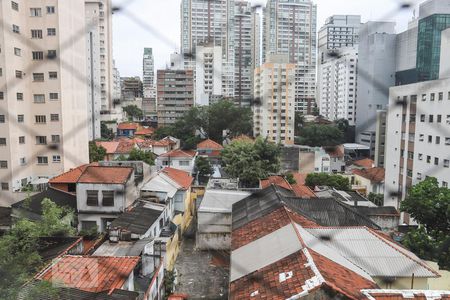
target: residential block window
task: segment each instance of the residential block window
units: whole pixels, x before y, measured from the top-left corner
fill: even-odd
[[[87,190],[86,193],[87,197],[86,204],[89,206],[98,206],[99,203],[98,198],[98,191],[92,190]]]
[[[0,138],[0,146],[6,146],[7,142],[6,144],[6,138]]]
[[[434,163],[435,165],[439,165],[439,158],[435,157],[434,159]]]
[[[43,82],[44,80],[44,73],[33,73],[33,81],[38,82]]]
[[[429,123],[433,123],[434,120],[434,116],[433,115],[429,115]]]
[[[19,4],[17,2],[13,1],[11,1],[11,8],[14,10],[19,11]]]
[[[427,163],[431,163],[431,156],[427,156]]]
[[[41,145],[46,145],[47,143],[47,137],[45,136],[36,136],[36,144]]]
[[[432,137],[430,134],[428,137],[428,143],[432,143]]]
[[[24,116],[25,115],[21,114],[17,116],[18,123],[23,123],[24,121]]]
[[[42,15],[42,9],[40,8],[30,8],[30,16],[33,17],[41,17]]]
[[[436,144],[440,144],[440,137],[438,136],[436,136],[435,144],[436,142]]]
[[[98,227],[96,221],[81,221],[81,229],[85,231],[91,231],[92,229],[96,229],[97,231]]]
[[[103,206],[107,206],[109,207],[114,206],[114,191],[102,191],[102,204]]]
[[[31,31],[31,35],[32,39],[42,39],[43,37],[42,30],[38,29],[32,29]]]
[[[19,136],[19,144],[25,144],[25,136]]]
[[[17,56],[21,56],[21,49],[16,47],[14,49],[14,54]]]
[[[442,121],[442,115],[437,115],[437,123],[441,123]]]
[[[417,173],[417,180],[422,180],[422,173]]]
[[[438,96],[438,100],[441,101],[443,100],[443,92],[439,92]]]
[[[190,162],[191,161],[179,161],[179,165],[182,166],[189,166]]]
[[[45,103],[45,95],[43,94],[35,94],[33,95],[34,103]]]
[[[50,100],[58,100],[59,98],[59,94],[57,93],[50,93],[49,96]]]
[[[23,93],[17,93],[16,96],[17,101],[23,101]]]
[[[444,162],[444,166],[445,168],[449,168],[450,166],[450,160],[445,159]]]
[[[445,145],[450,145],[450,138],[448,137],[446,137],[445,140]]]
[[[58,72],[49,72],[49,79],[57,79],[58,78],[57,73]]]
[[[448,182],[444,181],[442,183],[442,187],[447,188],[448,188]]]
[[[57,121],[59,121],[59,114],[51,114],[50,116],[50,120],[54,122]]]
[[[60,136],[58,135],[52,135],[51,138],[52,143],[60,143]]]
[[[26,158],[25,157],[21,157],[19,161],[19,163],[21,166],[26,165]]]
[[[8,167],[8,162],[5,160],[1,160],[0,163],[0,168],[3,169],[7,169]]]
[[[23,72],[18,70],[16,70],[15,73],[16,78],[23,78]]]
[[[59,155],[53,155],[52,159],[53,157],[53,163],[60,163],[61,161],[61,156]]]
[[[56,28],[47,28],[47,35],[50,36],[56,36]]]
[[[46,7],[47,9],[47,14],[54,14],[55,12],[55,7],[53,6],[48,6]]]
[[[48,164],[48,157],[46,156],[38,156],[37,159],[37,163],[41,165],[45,165]]]
[[[18,33],[19,35],[20,31],[20,27],[17,25],[13,24],[12,27],[12,29],[14,33]]]
[[[4,100],[4,92],[0,92],[0,100]]]
[[[56,54],[56,50],[48,50],[48,55],[47,53],[48,59],[55,59],[57,55]]]
[[[9,184],[6,182],[2,182],[1,185],[1,189],[4,191],[8,191],[9,189]]]
[[[421,161],[423,160],[423,154],[419,153],[418,156],[418,160]]]
[[[1,67],[0,70],[0,76],[3,76],[3,72]]]
[[[32,59],[35,60],[43,60],[44,57],[43,52],[44,51],[33,51],[32,54]]]
[[[430,101],[434,101],[435,99],[435,93],[431,93],[430,96]]]
[[[0,115],[0,123],[5,123],[5,115]]]
[[[44,115],[36,115],[35,118],[35,123],[46,123],[46,116]]]

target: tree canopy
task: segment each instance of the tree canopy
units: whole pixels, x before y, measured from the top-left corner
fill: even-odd
[[[234,137],[243,134],[251,134],[253,124],[252,117],[252,113],[250,109],[236,106],[233,102],[227,100],[223,100],[208,106],[193,107],[172,125],[157,129],[154,136],[156,138],[162,138],[169,135],[178,138],[182,141],[182,149],[191,149],[195,148],[196,144],[201,141],[202,137],[211,139],[219,143],[223,142],[223,132],[227,131],[229,137]]]
[[[311,173],[307,175],[305,181],[305,185],[313,189],[317,186],[327,186],[338,190],[349,191],[351,187],[350,186],[350,182],[348,178],[338,175],[323,173]]]
[[[110,140],[114,138],[114,134],[112,129],[109,129],[105,123],[103,122],[101,122],[101,138],[103,139]]]
[[[107,153],[106,149],[101,146],[97,146],[95,142],[90,142],[89,145],[89,159],[91,163],[94,162],[103,161]]]
[[[436,178],[429,177],[411,188],[405,200],[401,202],[401,210],[408,213],[412,217],[420,224],[418,229],[412,231],[407,234],[404,239],[404,244],[420,257],[426,259],[437,261],[440,267],[450,271],[450,190],[444,187],[440,187]]]
[[[129,161],[142,161],[148,164],[149,165],[154,165],[156,156],[152,152],[148,152],[133,148],[130,153],[127,159],[124,160]]]
[[[124,107],[123,106],[123,111],[127,114],[129,121],[131,121],[135,119],[142,119],[144,115],[143,111],[135,105],[129,105]]]
[[[343,133],[339,128],[334,125],[323,125],[316,124],[304,126],[301,130],[297,140],[296,138],[296,143],[313,147],[327,147],[341,145],[344,141],[344,137]]]
[[[237,140],[226,146],[222,152],[221,156],[225,172],[229,174],[231,177],[240,179],[241,183],[247,186],[254,186],[258,184],[260,179],[267,178],[269,175],[278,173],[280,169],[280,155],[281,151],[279,145],[271,143],[259,137],[255,141],[247,140]]]

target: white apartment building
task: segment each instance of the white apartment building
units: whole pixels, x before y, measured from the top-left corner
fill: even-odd
[[[111,0],[85,0],[86,36],[87,74],[88,89],[87,90],[88,107],[89,129],[89,140],[97,139],[101,137],[100,126],[100,113],[110,112],[113,105],[112,93],[113,95],[113,66],[112,43],[112,5]]]
[[[143,95],[144,99],[147,98],[153,99],[156,97],[155,82],[155,75],[154,62],[153,49],[151,48],[144,48],[143,63]]]
[[[113,61],[113,93],[112,97],[113,103],[113,107],[116,103],[116,102],[120,101],[121,97],[121,80],[120,73],[118,69],[115,65],[115,61]]]
[[[7,205],[12,203],[12,193],[31,183],[41,183],[54,176],[82,164],[89,162],[88,151],[88,111],[86,98],[88,94],[86,80],[88,76],[86,65],[87,58],[85,34],[74,37],[74,33],[84,32],[85,22],[85,1],[66,1],[50,0],[32,1],[16,0],[0,2],[0,18],[2,22],[0,40],[1,49],[0,64],[0,205]]]
[[[327,58],[323,63],[318,66],[318,103],[320,114],[331,121],[342,119],[348,120],[350,126],[355,124],[357,99],[357,84],[358,52],[357,48],[341,48],[336,56]]]
[[[196,66],[195,71],[195,105],[208,105],[212,102],[214,98],[219,98],[223,95],[222,88],[223,71],[222,46],[214,46],[197,46],[196,53],[196,58],[195,62]]]
[[[275,143],[280,143],[284,145],[294,145],[295,103],[295,64],[288,63],[289,60],[287,55],[269,55],[266,63],[255,69],[254,97],[260,101],[255,101],[254,109],[254,135],[263,137]]]
[[[317,40],[316,35],[317,31],[316,27],[317,11],[316,5],[311,0],[268,0],[267,4],[264,10],[264,17],[263,24],[264,28],[263,39],[263,62],[267,61],[268,54],[287,54],[289,58],[289,63],[296,63],[295,98],[295,109],[305,114],[311,113],[315,105],[316,93],[315,85],[316,83],[316,60]]]
[[[390,89],[389,102],[389,109],[387,115],[387,131],[385,160],[386,176],[385,185],[386,183],[385,205],[399,207],[400,203],[407,195],[408,190],[414,185],[428,177],[435,177],[442,187],[448,187],[450,182],[450,82],[450,75],[448,71],[450,66],[450,59],[448,55],[450,48],[450,29],[442,31],[441,36],[440,79],[431,81],[399,86]],[[409,223],[409,216],[403,216],[401,221]]]
[[[395,86],[395,67],[396,41],[395,26],[395,22],[367,22],[361,27],[358,54],[357,102],[356,113],[356,143],[368,146],[371,150],[371,156],[375,155],[376,133],[376,125],[377,111],[386,109],[389,99],[388,95],[389,87]]]

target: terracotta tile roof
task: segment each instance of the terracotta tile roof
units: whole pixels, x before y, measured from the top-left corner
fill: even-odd
[[[185,150],[177,149],[160,155],[160,157],[173,157],[178,158],[178,157],[182,158],[189,157],[187,158],[191,158],[195,157],[196,153],[196,151],[190,150]]]
[[[153,128],[149,127],[139,127],[137,131],[136,130],[135,135],[151,135],[153,134],[155,130]]]
[[[266,188],[272,184],[274,184],[289,190],[293,190],[291,185],[287,182],[285,178],[281,176],[270,176],[269,178],[261,180],[261,188],[264,189]]]
[[[135,123],[131,123],[127,122],[125,123],[120,123],[117,128],[120,130],[137,130],[139,126],[139,124]]]
[[[68,287],[90,292],[103,292],[112,293],[114,289],[120,289],[135,268],[139,261],[140,257],[111,257],[89,256],[79,256],[65,255],[58,260],[52,265],[39,274],[35,278],[56,283],[61,283]]]
[[[366,158],[367,159],[358,160],[353,162],[354,165],[368,169],[374,167],[374,161],[370,159]]]
[[[178,143],[175,141],[176,139],[172,137],[168,136],[160,140],[160,142],[166,142],[171,145],[174,145]]]
[[[223,146],[216,142],[210,139],[207,139],[197,144],[197,149],[205,149],[222,150],[223,148]]]
[[[185,189],[187,189],[191,186],[194,179],[193,177],[189,175],[189,173],[184,171],[168,167],[167,167],[160,171],[160,172],[165,174]]]
[[[107,154],[112,154],[116,153],[116,151],[118,147],[120,142],[116,141],[97,141],[95,142],[97,146],[105,148]]]
[[[120,140],[120,141],[115,153],[118,154],[128,154],[133,150],[135,146],[135,142],[131,140]]]
[[[361,170],[357,169],[353,170],[353,174],[358,175],[365,178],[370,180],[372,182],[380,183],[384,181],[385,179],[385,170],[386,169],[377,167],[375,168],[370,168]]]
[[[80,177],[78,181],[80,183],[93,183],[116,184],[123,184],[127,182],[129,178],[133,171],[133,168],[129,167],[109,167],[93,166],[89,166],[83,173]]]
[[[307,186],[296,183],[297,184],[292,184],[292,189],[297,197],[306,198],[315,198],[317,197],[313,191],[308,187]]]
[[[55,183],[77,183],[80,177],[81,176],[88,166],[94,165],[96,164],[85,164],[73,169],[54,177],[48,181],[50,184]]]

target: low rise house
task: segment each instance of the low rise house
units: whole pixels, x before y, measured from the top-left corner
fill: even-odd
[[[330,156],[330,164],[331,172],[334,173],[340,173],[345,172],[346,166],[345,156],[344,152],[344,148],[343,144],[335,147],[327,147],[324,149],[326,153]]]
[[[384,195],[385,189],[385,168],[376,167],[375,168],[359,169],[354,169],[352,172],[354,176],[351,180],[352,185],[360,186],[364,187],[366,196],[370,193],[380,194]]]
[[[138,129],[140,124],[136,123],[124,122],[126,123],[120,123],[117,127],[117,136],[120,137],[133,137]]]
[[[119,146],[120,141],[97,141],[95,142],[97,146],[98,147],[102,147],[106,150],[106,154],[104,158],[105,161],[111,161],[116,159],[117,158],[117,154],[116,153]]]
[[[133,149],[138,149],[137,142],[136,140],[126,139],[120,139],[115,141],[96,141],[97,146],[105,148],[106,152],[104,159],[106,161],[113,161],[123,157],[127,158]]]
[[[95,162],[91,164],[85,164],[54,177],[49,180],[49,186],[55,189],[75,194],[76,192],[76,185],[80,177],[88,166],[93,166],[97,165]]]
[[[301,146],[299,152],[299,166],[298,170],[302,173],[331,173],[332,169],[331,168],[331,160],[330,156],[323,148],[319,147],[315,147]]]
[[[210,139],[207,139],[197,144],[197,155],[199,156],[208,158],[212,164],[217,165],[218,165],[220,161],[220,157],[221,153],[224,148],[223,146]]]
[[[155,129],[151,127],[147,127],[141,126],[134,132],[134,136],[144,138],[151,138],[151,137],[154,133]]]
[[[173,150],[179,149],[180,142],[179,140],[172,137],[167,137],[158,141],[154,140],[145,140],[139,143],[138,144],[139,149],[140,149],[147,152],[151,152],[158,156],[169,152]]]
[[[303,198],[312,198],[317,197],[312,190],[304,184],[304,180],[299,180],[297,183],[296,176],[300,177],[300,174],[297,175],[292,174],[295,181],[296,182],[291,184],[282,176],[271,176],[268,178],[260,181],[260,185],[262,189],[267,188],[269,185],[274,184],[283,188],[294,191],[295,196]]]
[[[376,224],[380,226],[383,231],[389,232],[396,231],[398,228],[400,220],[400,214],[395,207],[389,207],[385,206],[377,207],[361,206],[357,206],[359,207],[354,207],[354,209],[371,220]]]
[[[138,197],[138,192],[135,184],[134,169],[130,167],[89,166],[80,177],[77,184],[77,205],[79,225],[79,230],[91,230],[94,228],[101,232],[105,232],[109,224],[128,208]]]
[[[194,168],[195,162],[196,152],[191,150],[182,150],[178,149],[163,154],[159,156],[156,160],[156,164],[158,171],[166,167],[170,167],[176,169],[188,172],[190,174],[192,174]]]
[[[227,190],[207,189],[199,206],[197,214],[197,221],[196,248],[202,250],[229,250],[231,247],[232,205],[237,202],[251,195],[251,193],[243,191],[231,190]]]

